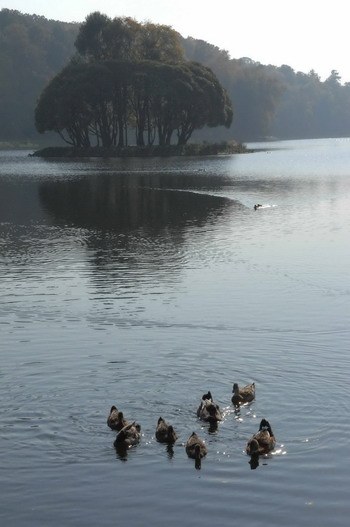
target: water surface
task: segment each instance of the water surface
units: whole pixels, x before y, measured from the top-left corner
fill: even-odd
[[[5,526],[109,526],[128,521],[130,526],[210,526],[245,522],[250,526],[290,526],[312,524],[342,526],[348,525],[348,450],[350,429],[346,396],[349,376],[349,311],[350,139],[254,144],[265,149],[252,154],[198,158],[50,161],[27,157],[28,152],[0,152],[0,329],[1,333],[0,394],[0,488],[1,492],[0,519]],[[106,418],[113,403],[142,425],[142,443],[121,458],[113,447],[115,433],[106,427]],[[257,429],[262,416],[269,419],[277,438],[276,452],[252,471],[244,451],[246,441]],[[226,415],[215,434],[196,419],[196,410],[201,397],[209,388]],[[209,452],[199,471],[186,456],[183,444],[194,430],[206,440]],[[257,400],[236,413],[230,402],[233,381],[242,384],[256,382]],[[155,425],[160,415],[174,424],[180,438],[172,451],[154,441]],[[253,204],[264,204],[255,212]]]

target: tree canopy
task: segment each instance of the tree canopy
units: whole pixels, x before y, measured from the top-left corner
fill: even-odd
[[[179,35],[169,27],[147,23],[143,25],[129,18],[116,18],[112,20],[98,12],[90,14],[80,29],[75,44],[80,55],[52,79],[39,98],[35,113],[36,128],[40,132],[55,131],[67,142],[78,148],[90,146],[93,140],[96,145],[106,147],[128,145],[131,130],[135,131],[135,141],[138,146],[151,145],[156,141],[161,145],[170,145],[173,140],[179,145],[186,144],[195,129],[222,125],[227,127],[231,125],[233,114],[231,102],[227,93],[211,69],[198,63],[184,60]]]
[[[180,35],[169,26],[155,24],[148,22],[142,24],[129,17],[117,17],[112,19],[99,12],[92,12],[81,26],[75,44],[78,53],[86,60],[90,62],[102,62],[108,60],[122,60],[126,61],[149,60],[175,63],[183,60],[183,51],[180,40]]]
[[[76,147],[88,147],[94,139],[95,144],[106,147],[127,145],[129,130],[134,129],[136,145],[152,145],[157,137],[159,145],[169,145],[174,137],[179,145],[186,144],[193,131],[206,125],[212,127],[219,125],[230,126],[233,114],[231,104],[226,92],[210,69],[197,63],[188,62],[173,64],[150,61],[127,62],[121,61],[107,61],[84,64],[70,64],[50,82],[41,95],[35,112],[36,126],[39,132],[55,131],[67,142]]]

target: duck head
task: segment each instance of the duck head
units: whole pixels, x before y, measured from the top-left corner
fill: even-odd
[[[262,419],[260,423],[259,430],[259,431],[263,430],[267,430],[272,437],[273,435],[273,433],[271,427],[269,423],[266,419]]]

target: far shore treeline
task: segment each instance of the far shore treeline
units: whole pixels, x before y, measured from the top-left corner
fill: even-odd
[[[350,83],[342,84],[340,75],[334,69],[323,83],[315,70],[308,73],[296,72],[289,66],[263,65],[249,58],[232,59],[226,51],[204,41],[182,37],[169,27],[150,23],[140,24],[132,19],[121,18],[111,19],[99,13],[91,14],[83,24],[58,22],[34,15],[25,15],[13,10],[1,9],[0,14],[0,146],[15,144],[58,144],[56,133],[38,134],[46,130],[57,130],[73,145],[132,145],[183,144],[190,142],[250,141],[270,137],[283,139],[296,138],[350,136]],[[62,127],[74,107],[76,111],[73,127]]]

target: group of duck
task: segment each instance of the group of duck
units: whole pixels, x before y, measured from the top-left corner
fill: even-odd
[[[116,406],[112,406],[107,421],[109,428],[118,432],[114,444],[115,448],[127,449],[136,445],[140,442],[141,436],[141,426],[134,421],[129,423],[124,417],[123,412],[118,410]],[[262,419],[260,423],[259,430],[247,441],[246,450],[247,454],[251,456],[251,462],[257,467],[259,456],[267,454],[273,450],[276,444],[276,440],[269,423],[266,419]],[[201,420],[209,423],[212,428],[216,428],[221,420],[223,416],[218,404],[214,402],[213,398],[209,390],[207,393],[203,395],[199,406],[197,410],[197,417]],[[207,455],[207,447],[204,441],[193,431],[185,444],[187,456],[196,460],[196,469],[200,467],[201,459]],[[236,382],[233,386],[231,401],[236,408],[244,404],[252,402],[255,398],[255,383],[240,388]],[[162,417],[159,417],[156,427],[155,436],[158,442],[165,443],[172,446],[178,438],[178,436],[172,425],[167,423]]]

